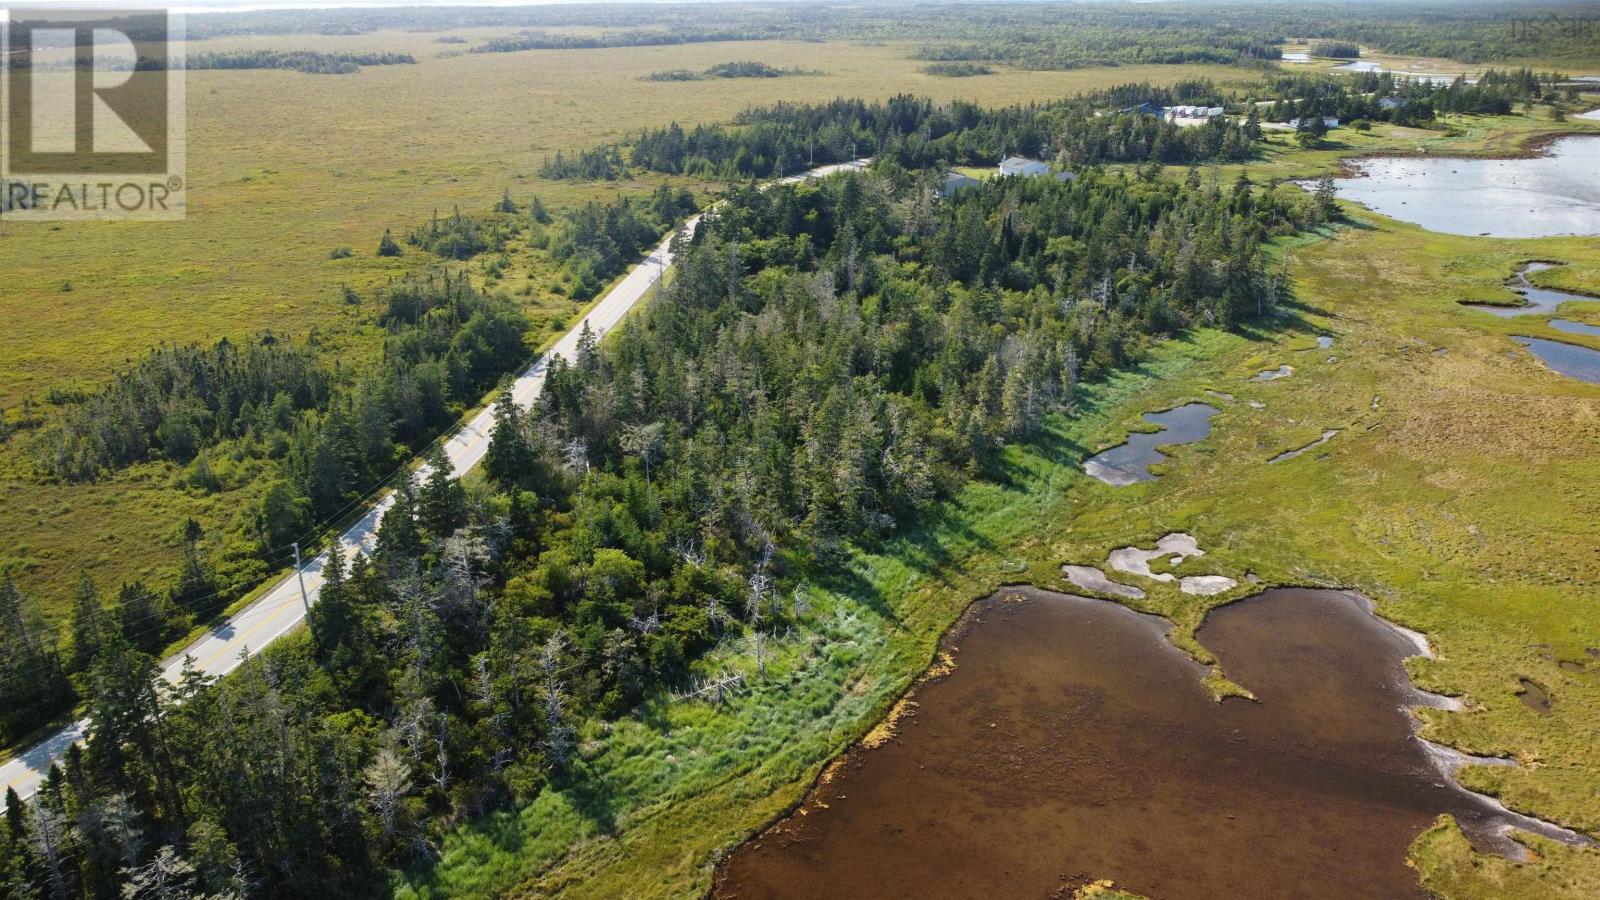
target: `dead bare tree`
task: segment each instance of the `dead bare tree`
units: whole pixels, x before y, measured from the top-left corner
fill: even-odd
[[[486,711],[491,730],[497,743],[490,762],[494,772],[501,772],[510,760],[512,753],[509,743],[506,712],[497,704],[490,675],[488,653],[477,655],[474,661],[478,699]]]
[[[763,635],[760,627],[763,607],[767,595],[771,590],[773,582],[767,571],[773,552],[773,546],[769,540],[764,545],[762,554],[747,580],[746,599],[746,618],[750,628],[754,653],[759,673],[765,678],[766,672],[762,643]]]
[[[65,815],[36,800],[28,807],[28,822],[36,856],[45,867],[53,897],[64,898],[70,895],[66,864],[68,827]]]
[[[414,699],[403,708],[396,722],[396,726],[403,742],[411,756],[414,765],[420,764],[422,749],[425,743],[424,726],[434,713],[434,705],[431,698],[425,696]]]
[[[386,747],[379,751],[375,759],[366,769],[364,773],[370,803],[378,815],[379,822],[385,837],[391,839],[395,836],[397,814],[404,797],[411,789],[411,769],[393,750]]]
[[[563,668],[562,659],[565,649],[565,637],[563,632],[558,631],[546,641],[541,653],[540,661],[544,682],[543,686],[546,717],[546,732],[543,743],[547,754],[557,766],[564,767],[570,759],[574,742],[574,732],[567,719],[565,688],[559,677]]]
[[[724,671],[715,675],[695,679],[687,690],[675,694],[675,699],[682,700],[701,699],[719,704],[742,692],[745,680],[744,675],[730,671]]]
[[[441,712],[437,716],[438,728],[434,739],[436,752],[436,769],[432,780],[442,794],[448,794],[448,789],[450,784],[448,762],[448,728],[449,718],[447,713]]]
[[[122,868],[121,873],[125,879],[121,889],[122,897],[129,900],[188,900],[194,896],[193,887],[194,866],[178,854],[173,846],[162,846],[154,858],[143,866]]]

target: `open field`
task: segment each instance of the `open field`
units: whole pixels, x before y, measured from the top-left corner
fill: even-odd
[[[648,174],[626,182],[547,182],[535,174],[545,157],[615,139],[643,126],[724,121],[750,105],[849,96],[880,98],[901,92],[1000,104],[1058,97],[1116,83],[1210,77],[1223,81],[1248,77],[1237,68],[1192,66],[1123,67],[1056,72],[1001,71],[981,78],[947,79],[924,75],[905,47],[793,42],[740,42],[612,49],[455,55],[462,45],[437,44],[435,33],[382,32],[351,37],[255,36],[196,42],[191,52],[260,48],[413,51],[419,64],[367,68],[355,75],[309,75],[285,70],[195,71],[188,76],[190,216],[183,222],[151,224],[0,225],[0,321],[0,410],[56,387],[98,385],[128,359],[159,343],[246,337],[270,329],[299,338],[315,329],[329,352],[353,361],[374,353],[379,333],[357,325],[363,313],[342,300],[343,284],[362,293],[428,262],[418,250],[392,260],[372,255],[384,228],[400,236],[437,210],[483,211],[508,188],[519,203],[536,194],[553,208],[655,188],[661,177]],[[0,527],[10,539],[0,558],[53,619],[83,570],[105,590],[126,579],[161,577],[175,564],[179,523],[191,516],[209,529],[226,526],[253,504],[260,486],[244,468],[224,480],[235,487],[207,496],[176,486],[177,468],[161,463],[139,465],[90,485],[40,484],[30,478],[19,449],[26,436],[0,447]],[[520,255],[503,286],[527,308],[535,326],[530,345],[581,305],[552,290],[561,278],[538,254]],[[823,71],[817,76],[719,80],[716,84],[640,81],[649,72],[744,60]],[[348,259],[329,259],[339,246],[355,251]],[[473,30],[473,39],[501,31]]]
[[[1141,607],[1173,618],[1179,643],[1203,655],[1191,637],[1206,609],[1269,585],[1342,586],[1373,596],[1382,615],[1427,634],[1436,657],[1411,661],[1418,685],[1463,699],[1465,712],[1425,711],[1424,734],[1466,751],[1517,758],[1520,767],[1469,768],[1462,780],[1524,811],[1600,835],[1600,763],[1592,753],[1600,704],[1600,647],[1600,566],[1592,529],[1600,513],[1600,388],[1551,374],[1505,337],[1507,323],[1457,305],[1461,297],[1494,295],[1518,263],[1534,257],[1567,260],[1571,277],[1600,289],[1600,249],[1589,239],[1502,240],[1435,235],[1352,208],[1352,225],[1290,242],[1296,300],[1271,326],[1247,333],[1198,332],[1160,346],[1143,364],[1087,391],[1078,418],[1055,421],[1043,441],[1008,449],[1001,484],[973,484],[912,534],[855,557],[848,573],[809,591],[815,635],[780,648],[748,695],[720,707],[674,702],[590,733],[576,783],[515,812],[492,816],[446,843],[444,863],[422,883],[396,883],[418,896],[485,896],[510,889],[520,894],[689,896],[704,890],[720,852],[791,806],[835,753],[869,730],[928,662],[939,636],[969,602],[1003,583],[1027,582],[1063,590],[1061,563],[1099,563],[1110,549],[1185,530],[1209,550],[1202,570],[1261,582],[1203,599],[1157,584]],[[1425,886],[1454,896],[1581,897],[1600,891],[1600,854],[1533,840],[1537,855],[1525,865],[1473,856],[1453,825],[1421,834],[1412,851]],[[1211,438],[1174,450],[1158,481],[1116,489],[1082,475],[1079,460],[1138,426],[1141,412],[1201,399],[1221,407]],[[1555,699],[1546,715],[1517,698],[1520,677],[1539,684]],[[1334,427],[1341,430],[1328,444],[1287,463],[1266,461]],[[1287,171],[1315,167],[1319,158],[1288,151],[1273,162]],[[1295,366],[1292,378],[1255,383],[1253,373],[1282,364]],[[733,649],[727,662],[755,674],[749,654]],[[1332,349],[1316,351],[1317,334],[1333,335]]]

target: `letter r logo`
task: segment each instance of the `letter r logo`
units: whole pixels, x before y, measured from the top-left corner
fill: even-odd
[[[161,174],[168,170],[170,76],[181,77],[181,72],[168,72],[173,46],[167,13],[159,11],[45,10],[12,10],[5,44],[7,128],[6,171],[12,175],[111,172],[123,174]]]

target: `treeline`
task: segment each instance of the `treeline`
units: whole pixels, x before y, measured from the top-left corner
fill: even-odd
[[[331,392],[331,377],[320,369],[310,347],[287,344],[269,333],[243,345],[224,339],[209,347],[197,345],[167,346],[152,351],[99,392],[67,408],[57,422],[44,428],[30,444],[34,464],[47,475],[71,481],[84,481],[158,455],[179,463],[190,463],[206,446],[243,437],[257,429],[286,430],[299,412],[326,405]]]
[[[409,53],[371,52],[332,52],[250,50],[218,53],[200,53],[189,56],[184,64],[187,69],[289,69],[311,74],[349,74],[357,72],[364,66],[401,65],[416,64],[416,58]]]
[[[1182,128],[1138,111],[1101,116],[1087,99],[991,109],[959,101],[939,106],[928,100],[901,94],[884,103],[841,99],[822,104],[783,104],[744,111],[729,125],[697,126],[690,131],[677,124],[642,132],[629,142],[632,166],[658,172],[728,180],[767,177],[862,156],[891,157],[907,169],[943,165],[995,165],[1005,154],[1043,155],[1073,166],[1113,162],[1185,163],[1206,160],[1243,160],[1253,155],[1259,135],[1246,123],[1220,119],[1198,128]],[[546,177],[554,177],[566,167],[588,176],[621,177],[626,173],[621,146],[610,145],[588,151],[580,157],[594,164],[579,166],[560,156],[564,166],[547,166]]]
[[[920,70],[925,74],[941,77],[972,77],[992,74],[994,71],[990,66],[971,62],[937,62],[923,65]]]
[[[586,36],[533,31],[505,37],[491,38],[469,49],[469,53],[497,53],[557,49],[590,49],[754,40],[763,39],[766,35],[744,30],[720,29],[716,30],[671,32],[637,30],[609,32],[596,36]]]
[[[436,209],[431,220],[410,232],[406,239],[408,244],[442,257],[459,261],[466,260],[485,252],[498,252],[504,248],[507,239],[513,229],[506,221],[462,214],[458,207],[447,217],[441,219]]]
[[[611,204],[600,204],[592,201],[565,214],[557,225],[536,235],[535,241],[566,266],[573,282],[572,295],[579,300],[595,296],[608,281],[621,274],[658,241],[665,232],[698,209],[693,194],[685,188],[677,191],[663,183],[645,203],[624,196]]]
[[[736,61],[714,65],[701,72],[683,69],[659,71],[642,76],[640,80],[653,81],[685,81],[742,78],[774,78],[778,77],[822,74],[815,70],[807,70],[796,67],[780,68],[756,61]]]
[[[401,8],[370,10],[264,11],[209,15],[188,24],[191,38],[247,33],[359,34],[383,30],[442,30],[491,27],[531,29],[530,35],[498,40],[497,49],[580,48],[712,40],[829,40],[917,42],[929,61],[1003,62],[1035,69],[1149,63],[1227,63],[1253,65],[1274,60],[1291,34],[1370,47],[1391,53],[1487,63],[1534,57],[1592,64],[1600,59],[1600,45],[1594,41],[1594,10],[1583,0],[1541,0],[1529,3],[1472,3],[1438,0],[1377,7],[1361,0],[1336,0],[1313,5],[1285,2],[1171,2],[1137,6],[1035,2],[919,4],[832,4],[773,6],[754,4],[603,4],[512,7]],[[610,29],[600,37],[580,37],[537,30],[567,27]]]
[[[1444,84],[1398,76],[1385,72],[1335,78],[1311,75],[1287,76],[1270,81],[1266,90],[1267,95],[1279,98],[1262,113],[1266,121],[1283,122],[1298,118],[1337,116],[1344,122],[1367,120],[1417,126],[1429,125],[1440,114],[1472,114],[1505,115],[1526,104],[1556,101],[1560,93],[1556,86],[1566,79],[1561,73],[1538,73],[1525,68],[1507,71],[1488,69],[1473,84],[1462,78]]]
[[[1210,78],[1178,80],[1170,85],[1153,85],[1147,82],[1121,84],[1084,94],[1084,98],[1093,104],[1119,110],[1133,108],[1145,103],[1157,106],[1189,105],[1220,106],[1228,99]]]
[[[275,459],[316,458],[321,419],[341,410],[375,431],[334,452],[352,473],[303,494],[316,498],[309,511],[319,517],[334,512],[351,498],[345,494],[397,465],[396,448],[425,445],[442,425],[455,420],[451,405],[470,404],[526,355],[520,340],[525,321],[510,304],[477,293],[464,274],[436,273],[397,281],[380,292],[376,324],[386,329],[382,362],[375,373],[338,377],[323,367],[311,341],[296,346],[269,334],[243,345],[223,338],[211,346],[171,346],[152,351],[101,391],[70,407],[31,439],[31,458],[44,474],[66,480],[90,480],[113,470],[156,457],[194,466],[193,484],[215,488],[205,454],[227,442],[231,455]]]
[[[113,618],[124,624],[126,638],[152,654],[219,612],[265,573],[282,567],[291,541],[314,541],[320,528],[356,508],[357,501],[385,483],[526,357],[524,316],[510,301],[488,297],[475,290],[465,274],[436,273],[397,281],[381,292],[376,323],[386,330],[380,364],[356,375],[328,371],[318,360],[313,343],[294,346],[270,335],[242,345],[224,339],[209,347],[195,345],[164,347],[151,353],[98,394],[73,407],[32,439],[34,461],[55,478],[86,479],[156,456],[186,465],[180,482],[208,493],[225,487],[213,466],[226,458],[230,470],[253,469],[263,485],[256,507],[247,511],[245,545],[227,547],[226,571],[218,572],[218,539],[207,549],[194,523],[185,525],[183,557],[177,575],[165,590],[137,583],[123,585]],[[3,703],[21,718],[0,730],[0,741],[9,741],[63,711],[62,695],[51,691],[49,704]],[[62,670],[81,674],[93,657],[80,597],[68,610],[74,663]],[[32,624],[21,634],[20,647],[55,645],[53,633]],[[13,699],[0,683],[0,700]]]
[[[1281,39],[1262,30],[1244,34],[1233,28],[1201,25],[1172,26],[1151,17],[1141,28],[1132,23],[1047,30],[1042,34],[1032,30],[1001,33],[988,38],[923,46],[913,54],[916,59],[945,62],[995,62],[1028,69],[1053,70],[1124,65],[1175,64],[1234,64],[1275,60],[1281,57]]]
[[[571,155],[559,150],[554,157],[545,159],[539,170],[540,177],[552,180],[617,180],[631,177],[626,163],[623,158],[620,147],[613,144],[578,151]]]
[[[1359,46],[1355,43],[1335,41],[1316,41],[1309,45],[1309,55],[1316,57],[1351,59],[1359,58],[1360,54]]]
[[[108,623],[79,689],[96,727],[85,747],[71,749],[29,806],[13,800],[0,839],[0,878],[58,898],[164,895],[363,896],[386,892],[385,867],[425,866],[437,857],[441,835],[461,819],[583,779],[582,723],[636,714],[647,700],[717,701],[743,677],[764,677],[767,646],[807,626],[804,573],[829,564],[845,544],[895,531],[966,479],[985,476],[1005,442],[1029,439],[1052,413],[1070,413],[1077,384],[1127,362],[1146,341],[1199,323],[1234,324],[1271,307],[1280,288],[1260,249],[1267,233],[1315,222],[1323,207],[1297,189],[1162,178],[1154,166],[1117,174],[1088,169],[1075,180],[1007,179],[935,204],[936,173],[885,166],[881,177],[845,176],[821,184],[737,189],[682,248],[678,278],[603,348],[586,332],[573,358],[553,365],[537,408],[525,412],[502,398],[482,483],[402,481],[371,558],[330,567],[306,637],[281,642],[215,686],[192,674],[171,688],[157,678],[155,660]],[[746,675],[719,674],[696,663],[715,646],[751,659]],[[437,308],[392,312],[396,319],[428,320]]]

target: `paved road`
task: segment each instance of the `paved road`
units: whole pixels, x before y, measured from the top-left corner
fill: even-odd
[[[181,674],[185,656],[193,657],[200,672],[219,677],[235,669],[245,658],[298,627],[306,619],[298,577],[292,572],[263,596],[191,644],[184,652],[164,662],[163,676],[175,684]],[[516,379],[510,390],[515,401],[527,409],[540,394],[550,360],[557,356],[572,357],[585,322],[598,335],[608,332],[644,297],[673,260],[668,237],[596,304],[586,317]],[[26,798],[32,795],[55,759],[86,736],[90,722],[83,718],[0,766],[0,784]],[[490,444],[494,415],[491,405],[466,422],[447,442],[444,450],[456,476],[471,469],[483,459]],[[381,521],[394,500],[388,493],[340,538],[338,545],[346,559],[373,550]],[[315,604],[323,581],[322,570],[329,558],[326,552],[305,564],[300,571],[308,601]],[[865,166],[867,159],[822,167],[781,180],[787,183]],[[418,481],[427,479],[432,470],[424,465],[417,472]],[[698,226],[698,215],[683,226],[691,233]]]

